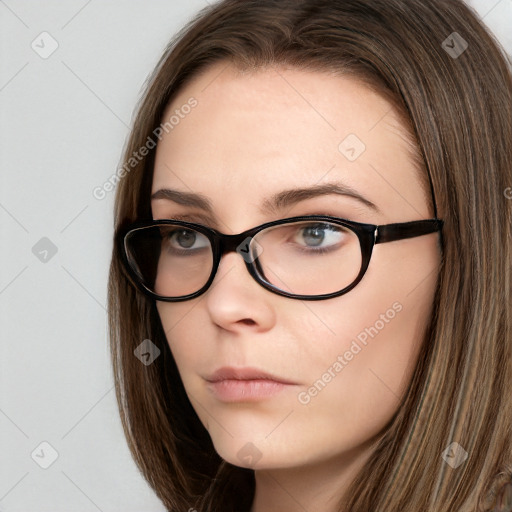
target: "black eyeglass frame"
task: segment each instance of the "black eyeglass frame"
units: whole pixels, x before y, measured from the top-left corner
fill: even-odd
[[[362,259],[360,270],[355,280],[343,289],[333,293],[317,295],[302,295],[289,293],[273,285],[264,279],[257,271],[258,263],[257,256],[252,262],[243,258],[249,273],[259,284],[270,291],[279,295],[299,300],[323,300],[343,295],[353,289],[362,279],[368,269],[374,245],[376,244],[411,238],[441,231],[444,221],[436,218],[383,225],[366,224],[331,216],[319,215],[291,217],[265,223],[238,234],[227,235],[204,225],[186,221],[169,219],[141,221],[129,225],[119,230],[116,236],[118,246],[123,264],[134,284],[144,293],[153,299],[166,302],[179,302],[196,298],[208,290],[214,280],[222,256],[229,252],[235,252],[239,245],[248,237],[252,238],[261,231],[274,226],[303,221],[314,221],[334,223],[352,230],[357,236],[360,242]],[[167,297],[158,295],[148,288],[144,284],[129,262],[126,246],[126,237],[130,232],[143,228],[170,224],[180,226],[197,231],[203,234],[209,239],[212,249],[213,265],[209,279],[201,289],[191,294],[178,297]]]

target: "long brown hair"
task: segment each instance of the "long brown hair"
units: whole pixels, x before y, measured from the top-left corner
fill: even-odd
[[[116,235],[127,223],[151,218],[150,199],[155,149],[150,149],[144,157],[130,160],[154,135],[167,104],[184,85],[210,64],[224,60],[247,70],[278,64],[352,76],[389,99],[409,129],[428,191],[436,195],[437,216],[443,219],[443,255],[431,318],[414,375],[404,400],[368,462],[345,494],[340,510],[355,512],[383,511],[449,512],[512,511],[512,304],[511,295],[512,233],[512,80],[507,55],[470,8],[458,0],[225,0],[204,9],[171,41],[146,85],[124,153],[115,201],[114,224],[115,232],[108,291],[109,328],[116,393],[126,438],[137,466],[169,511],[248,511],[254,492],[254,472],[228,464],[217,455],[210,439],[187,398],[154,303],[138,291],[122,267]],[[144,339],[149,339],[162,351],[151,365],[142,365],[133,352]],[[466,462],[454,469],[441,456],[454,441],[469,454]]]

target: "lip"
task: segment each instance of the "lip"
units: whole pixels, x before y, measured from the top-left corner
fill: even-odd
[[[288,387],[296,385],[296,383],[288,380],[268,373],[256,368],[244,367],[245,368],[222,367],[204,379],[208,382],[208,389],[220,400],[226,402],[252,402],[267,399],[279,393]]]

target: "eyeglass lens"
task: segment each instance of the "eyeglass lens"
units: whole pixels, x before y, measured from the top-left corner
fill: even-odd
[[[261,231],[252,238],[249,249],[252,259],[261,278],[275,287],[292,294],[310,296],[334,293],[352,284],[359,274],[362,262],[360,242],[356,233],[347,227],[338,224],[322,221],[299,221],[287,224],[272,226]],[[210,277],[213,265],[213,251],[209,238],[201,232],[178,225],[167,224],[136,229],[129,232],[125,240],[125,245],[130,265],[138,275],[144,285],[159,296],[175,298],[195,293],[205,285]]]

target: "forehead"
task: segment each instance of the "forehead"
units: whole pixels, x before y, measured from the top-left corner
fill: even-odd
[[[219,62],[202,73],[185,86],[167,107],[161,122],[172,119],[172,129],[164,133],[157,147],[152,192],[168,187],[202,194],[209,197],[220,214],[229,215],[229,211],[254,208],[269,195],[290,186],[311,186],[339,179],[352,188],[362,191],[383,210],[410,218],[427,215],[425,201],[402,126],[389,103],[354,79],[325,73],[278,67],[270,67],[244,73],[229,64]]]

